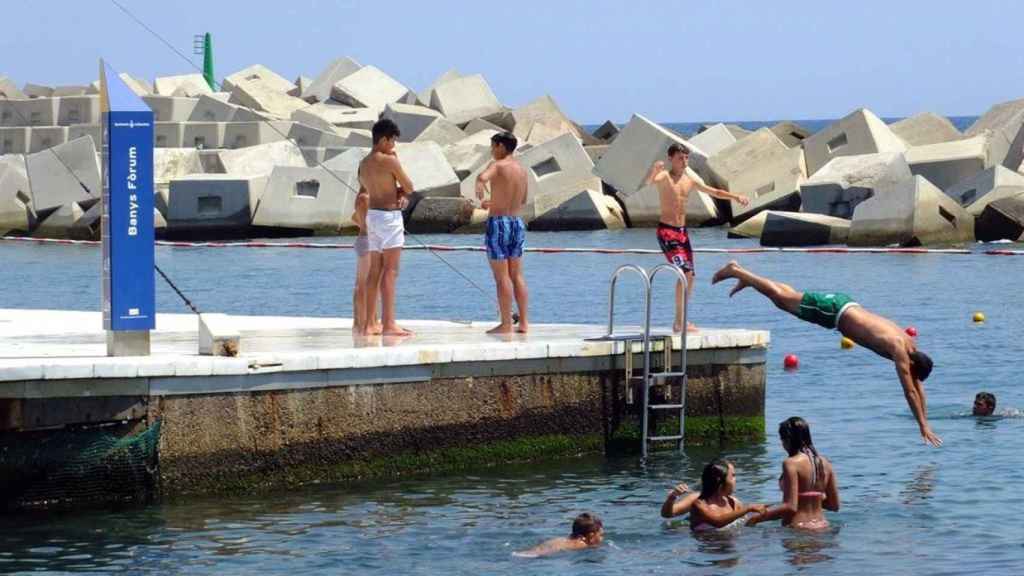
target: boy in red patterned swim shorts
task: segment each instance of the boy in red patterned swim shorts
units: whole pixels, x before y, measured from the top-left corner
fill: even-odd
[[[736,201],[745,207],[750,202],[746,197],[708,186],[691,178],[687,173],[689,150],[682,145],[673,143],[667,150],[670,168],[666,170],[664,161],[655,161],[646,180],[646,184],[656,186],[659,192],[661,217],[657,230],[657,236],[661,249],[669,263],[678,267],[687,276],[687,301],[692,293],[694,274],[693,254],[686,226],[686,205],[690,192],[695,187],[713,197]],[[676,289],[676,305],[673,331],[682,332],[682,308],[683,298],[682,283],[678,282]],[[692,322],[685,328],[689,331],[697,331],[696,326]]]

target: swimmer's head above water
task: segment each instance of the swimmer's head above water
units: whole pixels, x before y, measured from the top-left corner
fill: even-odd
[[[701,478],[701,490],[699,498],[706,501],[718,495],[723,496],[728,496],[732,494],[735,488],[736,483],[733,464],[728,460],[720,458],[716,458],[705,466]]]
[[[920,381],[925,381],[929,376],[933,367],[933,363],[930,357],[919,349],[909,354],[911,362],[911,370],[914,377]]]
[[[990,416],[994,413],[996,406],[996,399],[993,394],[986,392],[979,392],[976,396],[974,400],[972,412],[973,416]]]
[[[668,147],[667,154],[670,161],[672,171],[678,173],[683,171],[686,169],[690,152],[689,149],[679,144],[673,143]]]
[[[802,417],[792,417],[779,423],[779,436],[784,448],[791,457],[803,451],[810,451],[816,454],[815,448],[814,448],[808,423]]]
[[[585,512],[580,514],[575,518],[572,526],[571,539],[584,541],[589,546],[597,546],[601,544],[603,540],[603,524],[601,520],[597,515]]]

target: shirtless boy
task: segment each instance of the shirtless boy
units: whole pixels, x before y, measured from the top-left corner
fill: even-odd
[[[370,270],[366,288],[366,305],[364,311],[369,319],[377,309],[378,293],[382,302],[382,325],[377,326],[370,322],[365,323],[363,334],[381,334],[393,336],[407,336],[413,334],[397,325],[395,314],[395,294],[401,253],[404,242],[404,227],[402,211],[408,204],[408,198],[413,192],[413,185],[403,169],[395,152],[395,145],[400,134],[397,126],[391,119],[381,119],[372,126],[373,147],[370,153],[360,163],[358,173],[360,185],[368,193],[368,208],[366,219],[368,246],[371,256]]]
[[[692,249],[686,226],[686,207],[690,192],[695,188],[713,197],[735,201],[746,207],[750,202],[746,197],[708,186],[692,179],[686,173],[688,163],[689,149],[674,143],[668,147],[669,170],[665,170],[665,162],[659,160],[653,164],[645,183],[655,185],[659,193],[661,215],[656,235],[661,249],[669,263],[679,268],[687,277],[687,292],[686,297],[688,303],[694,287],[693,281],[695,273]],[[678,332],[682,331],[682,307],[683,299],[682,282],[678,282],[676,289],[676,304],[673,331]],[[697,329],[692,322],[685,328],[691,332]]]
[[[585,512],[575,518],[570,536],[552,539],[525,551],[513,553],[521,557],[538,557],[564,551],[579,550],[600,546],[603,541],[604,532],[602,521],[597,515]]]
[[[943,441],[931,429],[927,419],[926,399],[923,383],[931,373],[933,363],[929,356],[918,349],[914,340],[899,326],[890,320],[867,310],[843,293],[801,292],[786,284],[756,275],[733,261],[718,271],[712,278],[712,285],[732,277],[738,281],[730,292],[730,297],[749,286],[768,298],[779,308],[803,320],[831,329],[835,329],[858,344],[893,362],[907,402],[918,424],[921,436],[926,443],[939,447]]]
[[[500,317],[500,324],[487,332],[495,334],[506,334],[513,332],[512,298],[516,301],[519,313],[519,324],[515,331],[525,334],[528,330],[528,293],[522,266],[522,259],[526,228],[519,214],[527,198],[527,179],[525,170],[512,155],[517,146],[517,139],[511,132],[506,132],[493,135],[491,142],[491,151],[494,161],[476,178],[476,196],[489,211],[486,227],[485,242],[489,261],[496,285]],[[488,183],[491,191],[490,200],[485,200]]]
[[[355,283],[353,291],[353,332],[357,334],[364,334],[369,326],[379,330],[379,320],[375,309],[369,315],[366,311],[367,296],[366,292],[369,279],[371,260],[366,221],[369,205],[369,196],[365,188],[361,186],[355,200],[355,210],[352,216],[352,220],[359,229],[359,233],[354,243],[354,249],[356,256],[356,268]]]

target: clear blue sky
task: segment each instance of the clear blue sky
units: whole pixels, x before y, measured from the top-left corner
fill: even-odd
[[[332,59],[345,54],[380,68],[417,91],[448,68],[484,74],[503,103],[514,106],[549,92],[570,116],[583,123],[626,120],[633,111],[662,121],[803,119],[837,117],[863,105],[883,116],[903,116],[926,110],[948,115],[978,115],[995,102],[1024,97],[1024,45],[1021,41],[1024,2],[990,0],[917,2],[801,0],[756,1],[528,0],[497,3],[485,1],[287,0],[271,2],[224,0],[118,0],[187,55],[192,53],[192,34],[209,31],[213,34],[218,78],[254,63],[262,63],[292,80],[299,74],[313,77]],[[55,0],[40,2],[4,0],[0,71],[22,86],[26,81],[48,85],[90,82],[97,77],[97,58],[106,57],[120,70],[147,78],[192,71],[185,62],[119,11],[109,0]]]

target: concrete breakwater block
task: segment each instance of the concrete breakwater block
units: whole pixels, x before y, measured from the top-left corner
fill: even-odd
[[[491,160],[492,156],[489,147],[481,145],[459,144],[442,146],[442,152],[456,174],[460,181],[464,181],[469,175],[473,171]]]
[[[20,100],[0,99],[0,126],[52,126],[57,125],[59,98],[46,97]]]
[[[170,184],[166,217],[168,233],[188,233],[218,231],[227,232],[239,232],[248,229],[255,208],[266,187],[268,176],[240,176],[228,174],[195,174],[174,180]]]
[[[943,191],[949,196],[955,200],[971,214],[979,217],[987,205],[992,202],[1000,199],[1019,195],[1024,192],[1024,175],[998,165],[987,169],[964,181]]]
[[[254,79],[242,78],[237,81],[232,88],[229,103],[235,104],[282,119],[289,119],[294,111],[307,107],[309,103],[301,99],[276,90],[272,84],[260,79]]]
[[[325,102],[331,98],[331,90],[336,83],[360,69],[362,65],[350,57],[341,57],[332,61],[325,68],[307,87],[303,87],[300,97],[310,103]]]
[[[774,125],[769,128],[775,136],[788,147],[794,147],[801,146],[804,140],[811,135],[810,131],[804,127],[792,121],[783,121]]]
[[[442,117],[434,119],[414,140],[416,142],[433,142],[443,146],[451,145],[459,142],[466,137],[466,133],[455,124]]]
[[[283,140],[276,142],[232,150],[223,150],[219,152],[220,160],[227,174],[252,176],[267,175],[277,166],[283,166],[306,167],[305,161],[300,148],[290,141]]]
[[[232,92],[237,84],[243,81],[258,81],[264,83],[268,88],[285,95],[296,86],[290,81],[266,67],[259,64],[254,64],[244,69],[227,76],[223,81],[221,85],[222,90],[226,92]]]
[[[433,90],[439,85],[452,80],[463,77],[464,76],[455,69],[451,69],[446,71],[436,78],[428,87],[417,93],[417,99],[419,104],[430,106]]]
[[[253,215],[252,224],[257,226],[309,230],[322,233],[335,233],[341,229],[353,227],[352,216],[356,194],[360,186],[354,171],[329,171],[323,168],[293,167],[281,166],[273,169]]]
[[[468,199],[461,197],[426,197],[421,199],[415,204],[407,223],[408,231],[415,234],[424,233],[450,233],[470,223],[473,212],[473,205]]]
[[[434,87],[431,94],[430,107],[440,112],[450,121],[458,125],[464,125],[474,119],[481,118],[486,119],[490,116],[501,112],[505,109],[500,103],[483,76],[478,74],[460,77],[446,81]]]
[[[269,116],[215,97],[211,95],[203,95],[198,97],[196,104],[188,118],[189,122],[248,122],[265,120],[270,118]]]
[[[962,139],[963,135],[952,123],[948,118],[930,112],[926,112],[901,120],[890,125],[891,130],[909,146],[923,146]]]
[[[72,96],[59,98],[57,104],[57,125],[68,126],[76,124],[97,124],[101,123],[100,103],[98,95],[86,95],[82,96]]]
[[[797,211],[800,205],[799,189],[807,174],[802,149],[788,147],[767,128],[763,128],[750,135],[729,145],[707,160],[708,178],[713,185],[748,197],[750,203],[746,207],[731,201],[732,221],[738,222],[766,209]]]
[[[127,73],[121,72],[118,77],[129,87],[129,89],[138,96],[145,96],[154,94],[154,88],[151,83],[143,79],[135,77]]]
[[[416,103],[416,97],[402,84],[379,69],[373,66],[365,66],[344,77],[333,85],[331,95],[334,100],[356,108],[369,108],[381,111],[388,104],[397,102],[408,103]]]
[[[78,223],[86,213],[86,208],[75,202],[61,206],[55,210],[45,212],[40,214],[41,220],[31,233],[32,237],[41,238],[67,239],[72,237],[72,230],[76,228]],[[94,200],[90,205],[97,204]]]
[[[707,162],[707,154],[678,135],[640,115],[634,115],[622,130],[594,168],[594,174],[617,190],[621,199],[627,197],[640,191],[654,161],[659,160],[667,161],[667,148],[674,143],[690,149],[690,166],[700,175]]]
[[[912,174],[923,176],[940,189],[946,189],[972,177],[992,165],[989,161],[989,138],[983,135],[959,140],[923,146],[911,147],[905,154]]]
[[[224,143],[227,122],[187,122],[182,124],[182,147],[198,149],[217,149],[224,148]]]
[[[65,126],[43,126],[30,128],[29,151],[31,153],[38,152],[67,142],[68,138],[68,128]]]
[[[989,165],[1001,164],[1013,170],[1018,169],[1024,159],[1024,99],[1020,99],[997,104],[985,112],[965,133],[965,137],[987,136],[989,141]]]
[[[851,224],[850,220],[823,215],[794,212],[767,211],[760,236],[760,245],[777,247],[794,246],[808,246],[838,244],[845,244],[848,239]]]
[[[155,205],[166,210],[167,196],[171,180],[205,172],[202,164],[199,151],[193,148],[155,148],[154,153],[154,191],[157,196]]]
[[[807,174],[812,175],[836,157],[884,152],[905,152],[906,145],[885,123],[869,110],[861,108],[855,111],[828,127],[804,140],[803,145],[805,151]]]
[[[531,231],[599,230],[606,229],[625,229],[625,220],[622,209],[616,200],[598,190],[586,189],[552,207],[534,202],[534,209],[536,214],[528,226]]]
[[[4,155],[25,154],[29,153],[31,137],[31,128],[27,127],[0,127],[0,154]]]
[[[594,137],[603,142],[608,144],[612,143],[619,133],[619,128],[612,122],[609,119],[599,126],[592,134]]]
[[[196,73],[161,77],[154,78],[153,89],[156,95],[194,97],[211,94],[213,91],[202,74]]]
[[[298,122],[293,122],[287,134],[287,138],[301,147],[344,147],[347,138],[339,134],[335,129],[323,130],[302,124]]]
[[[447,160],[440,146],[433,142],[416,142],[396,145],[396,153],[403,169],[411,180],[418,197],[458,197],[460,193],[460,184],[457,176]]]
[[[976,220],[976,239],[985,242],[1001,240],[1021,241],[1024,237],[1024,192],[1016,195],[1001,198],[988,203]]]
[[[228,315],[217,313],[204,313],[198,315],[198,351],[199,355],[236,357],[240,351],[240,332],[238,328]]]
[[[11,79],[6,76],[0,74],[0,99],[6,99],[10,100],[19,99],[26,99],[29,97],[24,93],[23,93]]]
[[[738,140],[725,124],[720,123],[709,126],[689,139],[690,142],[701,149],[711,157],[712,157]]]
[[[730,227],[728,233],[728,238],[745,238],[760,239],[769,211],[762,211],[749,218]]]
[[[381,117],[391,119],[398,127],[401,134],[399,138],[400,142],[412,142],[437,119],[442,118],[441,113],[428,107],[401,103],[389,103],[385,107]]]
[[[974,218],[962,207],[922,176],[915,176],[911,179],[883,187],[872,197],[858,204],[855,208],[849,234],[848,245],[853,246],[884,246],[894,244],[901,246],[929,246],[969,242],[974,240]]]
[[[95,147],[97,152],[100,152],[100,148],[102,144],[103,127],[98,124],[80,124],[68,126],[68,141],[70,141],[87,136],[91,138]]]
[[[366,108],[354,108],[331,101],[327,103],[318,103],[296,111],[292,115],[292,119],[320,129],[325,131],[328,127],[337,128],[371,130],[372,126],[380,117],[380,112],[374,109]]]
[[[562,111],[555,100],[549,94],[536,99],[521,107],[514,109],[511,113],[515,124],[513,133],[521,142],[542,143],[547,140],[541,139],[540,134],[532,135],[537,125],[545,126],[551,135],[547,141],[564,133],[571,133],[585,144],[599,144],[598,140],[578,126],[567,116]]]
[[[179,148],[184,147],[184,124],[181,122],[154,122],[154,133],[155,147],[162,148],[166,147],[175,148]]]
[[[164,96],[146,96],[142,98],[154,113],[154,120],[157,122],[184,122],[188,120],[197,105],[199,100],[195,98]]]
[[[24,156],[18,155],[0,156],[0,235],[5,235],[10,233],[27,234],[35,224],[36,217],[32,204],[32,198],[27,175]]]
[[[92,139],[87,136],[26,156],[26,167],[32,194],[32,204],[37,212],[70,204],[76,202],[102,198],[102,193],[99,162]]]
[[[231,122],[225,124],[224,148],[231,149],[240,149],[276,143],[286,140],[294,124],[292,121],[258,121],[254,122]]]
[[[832,160],[800,186],[802,211],[850,219],[853,215],[858,204],[900,183],[911,180],[913,176],[903,154],[899,153],[877,153],[860,155],[838,157]]]

